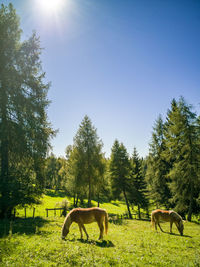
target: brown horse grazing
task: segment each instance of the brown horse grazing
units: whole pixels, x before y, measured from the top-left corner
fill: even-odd
[[[178,230],[181,236],[182,234],[183,236],[183,229],[184,229],[182,217],[179,214],[172,210],[173,211],[162,210],[159,209],[152,211],[151,216],[151,220],[152,226],[155,226],[156,231],[157,229],[157,224],[162,232],[164,232],[163,231],[160,225],[160,221],[162,220],[168,222],[170,222],[170,233],[172,233],[172,227],[173,223],[175,223]]]
[[[70,225],[74,222],[75,222],[79,225],[79,229],[81,234],[81,240],[83,237],[82,230],[83,228],[88,240],[88,235],[86,230],[84,224],[88,224],[93,222],[97,222],[98,225],[100,230],[100,234],[99,239],[103,239],[103,234],[104,230],[103,221],[105,224],[105,232],[107,235],[108,225],[108,215],[106,211],[106,210],[99,208],[96,207],[92,208],[76,208],[70,211],[68,215],[66,216],[62,229],[62,240],[66,237],[69,232]]]

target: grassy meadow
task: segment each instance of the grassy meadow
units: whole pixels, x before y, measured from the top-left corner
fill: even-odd
[[[59,213],[55,218],[53,212],[47,219],[45,216],[45,208],[50,208],[54,207],[56,203],[64,199],[60,196],[45,195],[43,203],[36,208],[36,218],[23,218],[24,210],[18,211],[20,217],[13,222],[5,221],[0,221],[0,266],[101,266],[200,266],[200,224],[186,222],[185,227],[184,236],[180,236],[174,224],[173,229],[174,234],[169,234],[169,223],[162,224],[165,233],[157,232],[152,229],[149,221],[137,220],[125,220],[120,224],[109,223],[108,235],[101,241],[98,240],[99,230],[96,223],[85,225],[89,236],[89,240],[80,240],[80,234],[77,224],[72,224],[69,235],[66,240],[61,240],[61,229],[64,218],[59,216]],[[101,207],[106,208],[109,213],[121,214],[125,212],[125,206],[122,202],[102,204]],[[31,210],[26,214],[32,214]]]

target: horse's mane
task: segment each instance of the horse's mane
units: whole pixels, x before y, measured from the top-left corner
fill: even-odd
[[[173,211],[171,212],[175,212],[174,213],[179,220],[182,221],[182,218],[177,212]]]
[[[71,217],[70,216],[73,211],[73,208],[67,215],[65,218],[64,222],[64,226],[68,221],[68,224],[70,220],[71,222]]]

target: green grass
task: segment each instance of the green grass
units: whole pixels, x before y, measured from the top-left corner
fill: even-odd
[[[55,217],[52,216],[48,218],[44,217],[30,218],[18,218],[12,223],[5,221],[0,221],[0,266],[85,266],[200,266],[200,224],[186,222],[185,227],[184,236],[179,235],[175,225],[173,227],[174,234],[169,234],[169,223],[163,223],[162,226],[165,233],[157,232],[151,228],[149,221],[135,220],[123,220],[122,225],[109,223],[108,235],[101,241],[98,240],[99,230],[96,223],[85,225],[89,236],[89,240],[80,240],[80,234],[77,224],[72,224],[69,235],[66,240],[61,240],[61,229],[64,218],[59,216]],[[123,203],[119,202],[117,203],[105,204],[101,206],[109,211],[107,212],[122,214],[125,207]],[[43,203],[40,207],[41,211],[46,207],[51,207],[57,202],[59,197],[45,196]]]

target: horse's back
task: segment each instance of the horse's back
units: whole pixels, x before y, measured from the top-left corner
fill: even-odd
[[[95,207],[93,208],[77,208],[72,210],[71,215],[72,220],[78,223],[82,223],[84,224],[91,223],[96,221],[100,221],[103,217],[104,218],[106,212],[105,210],[100,208]]]
[[[172,211],[163,210],[157,209],[158,210],[154,210],[152,213],[152,215],[151,215],[153,220],[160,221],[160,220],[169,221],[171,220],[171,215]]]
[[[167,211],[169,210],[163,210],[157,209],[152,212],[152,219],[157,221],[161,221],[162,220],[167,222],[170,221],[168,222],[180,221],[181,219],[180,215],[178,215],[175,211],[171,210]]]

